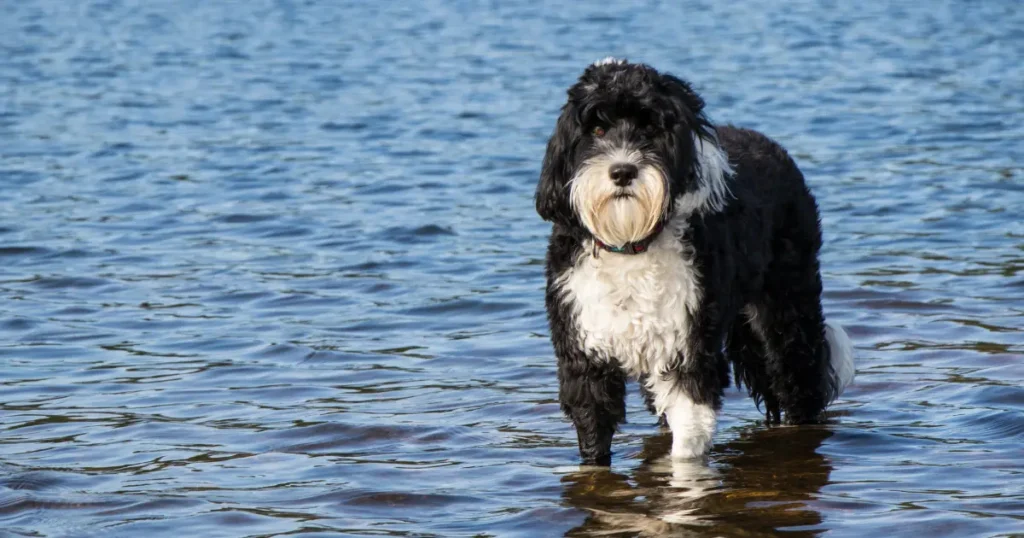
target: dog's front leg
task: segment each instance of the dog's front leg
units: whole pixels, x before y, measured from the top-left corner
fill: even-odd
[[[656,407],[663,410],[673,437],[671,454],[673,458],[683,459],[704,456],[710,449],[717,424],[717,413],[720,408],[724,388],[728,383],[728,367],[721,350],[720,332],[715,328],[697,323],[690,335],[689,350],[670,371],[664,373],[650,387],[654,393]]]
[[[573,422],[577,432],[580,456],[584,465],[610,466],[612,437],[617,427],[625,418],[625,376],[619,367],[609,361],[595,361],[583,356],[559,357],[559,397],[562,410]]]

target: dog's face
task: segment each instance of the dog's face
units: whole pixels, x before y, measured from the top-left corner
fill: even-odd
[[[614,246],[641,240],[671,215],[676,199],[688,193],[698,193],[705,185],[701,173],[725,161],[708,163],[703,154],[717,149],[713,128],[702,114],[704,103],[685,81],[658,72],[649,66],[608,59],[590,66],[568,92],[568,98],[548,145],[536,197],[537,212],[544,218],[571,227],[581,226],[603,243]]]

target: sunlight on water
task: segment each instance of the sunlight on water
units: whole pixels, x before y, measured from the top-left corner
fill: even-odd
[[[35,536],[467,536],[1002,536],[1024,532],[1024,128],[1024,12],[1016,2],[955,3],[672,3],[561,5],[525,0],[483,4],[468,2],[152,2],[27,0],[0,5],[0,498],[0,535]],[[546,141],[569,86],[587,63],[611,54],[645,62],[694,81],[713,119],[763,130],[791,150],[820,201],[826,242],[822,255],[827,315],[847,329],[858,350],[858,376],[822,427],[766,428],[750,398],[730,388],[712,454],[705,465],[672,464],[664,459],[671,443],[633,393],[612,469],[579,468],[574,431],[560,413],[542,295],[547,226],[534,213],[532,195]]]

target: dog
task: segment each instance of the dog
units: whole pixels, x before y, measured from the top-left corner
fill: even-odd
[[[854,378],[852,343],[840,326],[825,322],[821,304],[822,288],[818,257],[822,237],[817,204],[795,162],[780,145],[757,131],[712,124],[704,113],[705,102],[686,81],[643,64],[610,58],[591,64],[569,90],[544,156],[535,198],[537,214],[553,224],[546,256],[546,306],[558,373],[560,407],[575,426],[583,464],[610,466],[612,436],[625,417],[626,379],[639,379],[646,405],[672,433],[671,458],[702,458],[710,449],[731,367],[737,387],[745,386],[770,423],[812,423],[822,421],[824,410]]]

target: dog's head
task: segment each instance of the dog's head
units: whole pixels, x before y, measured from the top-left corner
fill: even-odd
[[[699,211],[720,209],[727,194],[723,175],[729,172],[729,165],[717,142],[714,128],[703,114],[704,102],[686,82],[645,65],[607,58],[591,65],[568,91],[568,98],[547,147],[536,195],[536,208],[541,217],[570,227],[582,227],[603,243],[614,246],[641,240],[650,234],[676,211]]]

